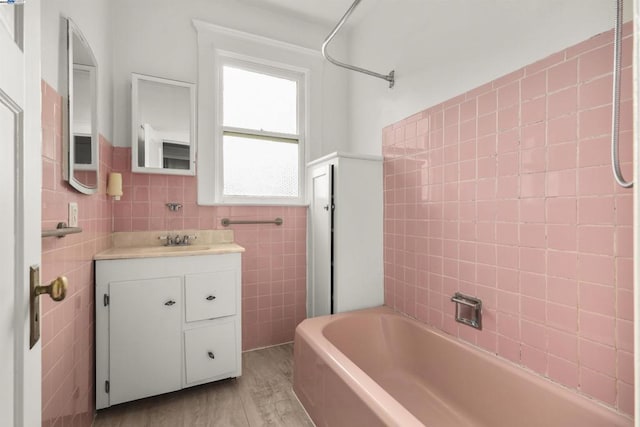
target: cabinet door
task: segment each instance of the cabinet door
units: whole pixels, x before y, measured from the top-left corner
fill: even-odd
[[[181,311],[182,303],[181,278],[174,277],[131,281],[111,282],[109,286],[110,301],[109,305],[110,373],[110,405],[181,389]]]
[[[200,274],[190,274],[185,277],[185,309],[186,321],[189,322],[228,316],[232,315],[236,313],[236,289],[239,288],[237,270],[224,270],[222,271]]]
[[[314,170],[312,174],[311,226],[312,248],[311,252],[312,274],[309,303],[309,311],[310,317],[332,314],[332,220],[333,210],[332,183],[333,165],[325,165]]]
[[[236,375],[237,359],[241,355],[237,352],[235,320],[223,323],[184,331],[185,346],[186,383],[190,384],[208,380],[221,379]]]

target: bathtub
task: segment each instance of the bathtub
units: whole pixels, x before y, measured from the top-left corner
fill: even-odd
[[[391,309],[381,307],[373,309],[304,320],[296,329],[294,345],[294,391],[317,426],[398,426],[402,427],[427,426],[547,427],[552,426],[632,426],[631,420],[589,399],[503,360],[437,332],[418,322],[394,313]]]

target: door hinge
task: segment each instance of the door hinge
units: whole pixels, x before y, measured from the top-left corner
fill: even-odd
[[[108,393],[110,392],[110,383],[107,379],[107,381],[105,381],[105,392]]]
[[[109,305],[110,299],[108,294],[104,294],[103,299],[103,304],[105,307]]]

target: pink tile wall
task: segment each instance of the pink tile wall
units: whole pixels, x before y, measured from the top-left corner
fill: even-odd
[[[62,177],[62,98],[50,85],[42,81],[43,169],[42,196],[42,229],[53,229],[59,221],[67,221],[68,202],[77,202],[79,206],[79,225],[84,232],[59,239],[51,237],[42,239],[42,260],[41,277],[42,283],[48,283],[60,275],[66,276],[70,282],[66,300],[55,304],[48,298],[42,298],[42,410],[43,426],[90,426],[93,420],[94,410],[94,317],[93,255],[109,247],[112,222],[111,202],[105,193],[107,172],[111,169],[112,145],[100,135],[100,193],[90,196],[82,195],[69,187]]]
[[[633,414],[632,193],[615,185],[610,169],[609,143],[611,118],[612,32],[597,36],[417,114],[384,129],[383,142],[385,181],[385,304],[602,402],[626,414]],[[620,150],[625,176],[630,179],[632,154],[631,25],[627,24],[624,31]],[[482,298],[484,328],[481,332],[455,322],[451,297],[457,291]]]
[[[221,229],[220,220],[226,217],[242,220],[284,218],[283,226],[267,225],[232,225],[236,241],[246,248],[242,262],[243,349],[247,350],[292,341],[296,325],[306,317],[306,207],[214,207],[197,205],[196,177],[188,177],[131,173],[131,152],[129,148],[115,147],[114,152],[114,170],[123,173],[123,198],[114,203],[114,231],[174,230],[191,229]],[[172,212],[164,205],[168,202],[180,202],[184,207],[177,212]]]

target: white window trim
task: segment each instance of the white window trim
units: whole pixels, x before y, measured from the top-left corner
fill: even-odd
[[[318,51],[197,20],[192,20],[198,34],[198,160],[198,205],[226,205],[304,206],[308,204],[306,197],[306,167],[312,135],[321,133],[318,120],[311,117],[313,107],[320,112],[322,93],[320,81],[322,74],[322,55]],[[221,62],[226,60],[240,61],[257,64],[261,73],[268,67],[288,71],[295,75],[301,76],[304,90],[301,94],[304,105],[298,112],[304,111],[304,127],[300,128],[299,183],[299,197],[222,197],[222,169],[216,165],[221,164],[222,148],[222,131]]]
[[[237,204],[300,205],[305,199],[305,143],[307,131],[306,116],[308,94],[306,89],[308,80],[309,70],[237,54],[237,53],[218,50],[217,55],[218,80],[216,94],[217,102],[216,133],[214,142],[215,148],[215,195],[217,200],[224,204],[239,205]],[[225,196],[223,188],[224,181],[223,148],[223,136],[225,132],[235,132],[270,137],[290,139],[294,135],[298,141],[298,197]],[[220,71],[227,65],[258,73],[297,81],[297,126],[298,132],[294,134],[260,131],[249,129],[236,128],[223,125],[223,99],[222,95],[223,81],[223,75]]]

